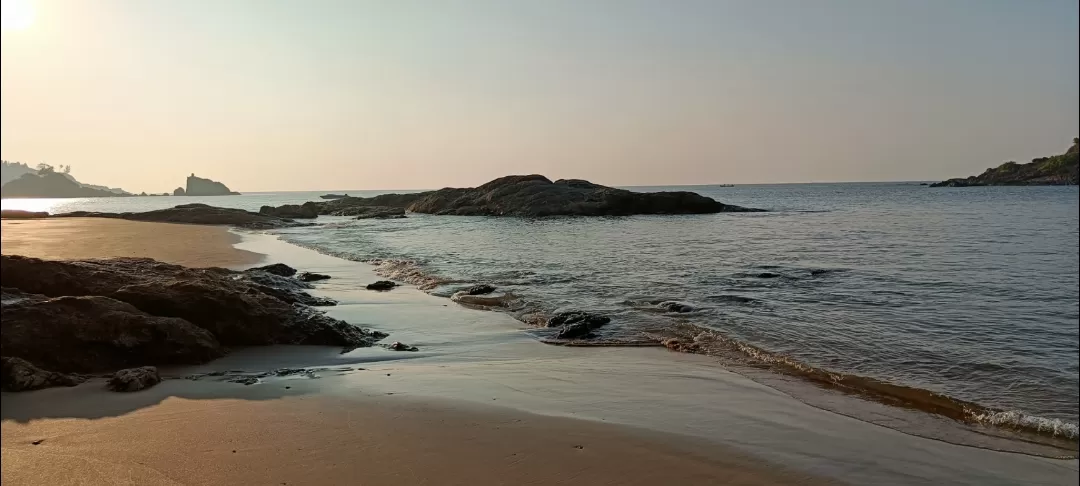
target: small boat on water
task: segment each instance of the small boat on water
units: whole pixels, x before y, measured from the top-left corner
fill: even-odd
[[[323,199],[331,200],[335,199],[339,199],[349,197],[348,194],[327,194],[320,196]]]

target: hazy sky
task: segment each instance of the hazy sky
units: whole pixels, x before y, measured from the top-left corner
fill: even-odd
[[[2,0],[6,7],[2,43],[2,158],[73,166],[72,174],[88,183],[159,192],[181,185],[190,172],[223,181],[238,191],[466,187],[511,173],[541,173],[553,178],[584,178],[611,185],[944,179],[974,174],[1002,162],[1062,153],[1080,131],[1080,65],[1077,0],[745,0],[342,1]],[[7,12],[18,3],[29,3],[33,22],[14,22]]]

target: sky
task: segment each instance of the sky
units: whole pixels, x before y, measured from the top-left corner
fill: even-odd
[[[1062,153],[1080,131],[1080,63],[1077,0],[544,0],[319,1],[3,0],[0,154],[4,160],[69,165],[79,181],[136,191],[171,192],[190,173],[219,180],[239,191],[438,188],[474,186],[503,175],[532,173],[616,185],[933,180],[972,175],[1004,162]]]

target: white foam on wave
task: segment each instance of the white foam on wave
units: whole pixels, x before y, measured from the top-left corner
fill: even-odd
[[[1058,419],[1053,419],[1029,415],[1019,411],[988,411],[984,413],[973,414],[972,419],[980,423],[1002,427],[1013,427],[1031,430],[1036,430],[1041,433],[1069,439],[1078,439],[1078,425]]]

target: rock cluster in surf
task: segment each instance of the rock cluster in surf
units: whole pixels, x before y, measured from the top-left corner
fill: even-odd
[[[302,205],[264,206],[259,212],[265,215],[280,217],[315,217],[311,215],[362,216],[372,212],[382,215],[377,217],[400,217],[388,210],[442,215],[502,216],[539,217],[561,215],[606,216],[642,214],[700,214],[724,212],[749,212],[762,210],[724,204],[692,192],[680,191],[644,193],[608,187],[577,179],[569,179],[553,181],[541,175],[516,175],[499,178],[475,188],[449,188],[409,194],[388,194],[366,198],[360,197],[344,197],[328,201],[308,202]]]
[[[54,261],[3,254],[0,258],[3,292],[0,301],[0,356],[4,356],[3,389],[14,391],[77,383],[79,379],[70,373],[93,373],[150,365],[203,363],[226,354],[228,346],[284,344],[306,344],[339,346],[347,349],[372,345],[386,336],[381,332],[362,329],[313,309],[311,303],[327,304],[302,291],[311,284],[258,269],[241,272],[217,268],[194,269],[143,258],[121,258],[97,260]]]

